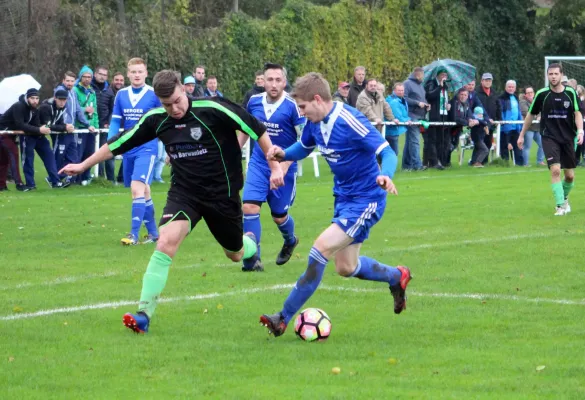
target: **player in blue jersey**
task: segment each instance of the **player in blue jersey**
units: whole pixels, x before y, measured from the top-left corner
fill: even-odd
[[[322,279],[326,264],[331,257],[335,257],[336,272],[342,276],[387,283],[394,300],[394,311],[397,315],[406,308],[406,287],[411,278],[409,269],[401,266],[391,267],[371,258],[359,255],[361,244],[367,239],[370,230],[381,218],[385,210],[387,193],[398,194],[392,179],[396,168],[397,157],[382,136],[369,122],[366,117],[355,109],[340,102],[332,102],[329,84],[320,74],[310,73],[296,80],[292,95],[301,111],[309,121],[303,131],[300,142],[284,150],[274,145],[267,155],[268,160],[288,161],[299,160],[309,155],[316,146],[330,166],[334,176],[334,214],[331,225],[318,237],[309,253],[307,270],[301,276],[286,300],[282,311],[272,315],[262,315],[259,320],[275,337],[283,334],[289,322],[315,291]],[[378,165],[377,156],[381,161],[381,170]]]
[[[158,138],[129,151],[123,155],[124,170],[124,185],[131,188],[132,196],[131,232],[121,239],[123,245],[134,245],[138,243],[139,233],[143,221],[147,229],[148,234],[141,243],[154,243],[158,238],[158,232],[155,217],[154,205],[151,196],[150,186],[153,178],[154,166],[158,151]],[[128,130],[135,126],[143,115],[153,108],[161,107],[161,103],[150,86],[145,84],[145,80],[148,74],[145,61],[140,58],[132,58],[128,63],[128,77],[132,85],[119,90],[115,99],[112,117],[108,135],[108,140],[118,134],[120,128]]]
[[[296,187],[297,163],[293,161],[281,162],[281,166],[284,177],[285,185],[277,189],[271,190],[271,170],[260,147],[255,147],[250,160],[243,192],[244,231],[254,233],[259,247],[261,235],[260,210],[262,203],[267,202],[270,208],[273,220],[282,234],[284,243],[276,259],[276,265],[282,265],[288,262],[299,241],[294,232],[294,220],[288,212],[294,201]],[[300,113],[294,100],[284,90],[287,83],[285,70],[282,65],[267,63],[264,70],[265,80],[265,92],[251,96],[247,106],[247,111],[259,120],[264,123],[270,136],[272,143],[282,148],[287,148],[295,143],[307,120]],[[243,262],[242,271],[262,271],[263,267],[260,259],[254,260],[250,259]]]

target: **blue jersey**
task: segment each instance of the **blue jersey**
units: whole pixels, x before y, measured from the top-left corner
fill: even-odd
[[[294,144],[297,140],[298,136],[306,123],[306,119],[302,117],[294,99],[285,92],[277,102],[268,104],[267,95],[265,92],[251,97],[247,105],[247,111],[265,125],[270,136],[272,143],[284,149]],[[268,165],[264,154],[259,146],[255,146],[251,159],[251,161],[268,169]],[[295,170],[296,165],[292,165],[289,170]]]
[[[120,119],[120,125],[125,131],[131,129],[136,125],[143,115],[153,108],[161,107],[161,104],[152,87],[146,85],[137,93],[134,92],[131,86],[120,89],[117,94],[115,99],[112,119]],[[142,153],[151,153],[156,155],[158,151],[158,139],[155,139],[124,153],[128,155],[134,155]]]
[[[334,195],[339,198],[366,203],[370,201],[380,201],[385,198],[386,192],[376,184],[376,179],[380,174],[380,170],[377,160],[377,155],[389,144],[371,124],[365,116],[354,108],[340,102],[334,102],[334,107],[321,123],[307,122],[300,140],[302,146],[308,149],[317,147],[323,157],[328,163],[334,175]]]

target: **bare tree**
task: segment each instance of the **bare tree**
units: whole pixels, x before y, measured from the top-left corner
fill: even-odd
[[[233,4],[232,9],[233,12],[238,12],[239,7],[238,2],[238,0],[233,0]]]

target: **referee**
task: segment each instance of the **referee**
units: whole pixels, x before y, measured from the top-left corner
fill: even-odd
[[[77,175],[96,164],[159,137],[165,146],[173,170],[170,187],[160,223],[160,236],[144,276],[139,308],[136,314],[124,314],[123,321],[126,326],[137,333],[146,333],[158,299],[166,283],[170,266],[179,246],[200,220],[204,219],[215,239],[222,247],[227,257],[236,262],[246,259],[258,259],[256,241],[254,234],[243,235],[242,208],[239,192],[243,185],[243,175],[241,159],[241,144],[245,142],[242,134],[238,139],[237,130],[256,140],[265,154],[271,146],[269,135],[264,135],[266,127],[239,106],[219,97],[189,100],[176,72],[168,70],[157,72],[153,80],[153,87],[163,106],[147,112],[133,128],[112,138],[93,155],[82,163],[66,165],[61,172],[71,175]],[[283,185],[283,176],[278,162],[271,162],[270,167],[275,170],[270,185],[275,188]]]
[[[526,116],[523,127],[518,140],[518,147],[522,149],[524,141],[524,136],[531,124],[535,115],[541,114],[540,123],[540,130],[542,138],[542,146],[551,173],[552,189],[556,205],[555,216],[560,216],[570,213],[571,209],[568,200],[568,196],[574,185],[574,169],[576,165],[575,146],[583,143],[583,117],[580,110],[578,98],[574,89],[561,83],[563,73],[562,66],[556,62],[548,66],[547,75],[550,84],[548,88],[543,88],[537,92]],[[564,169],[564,181],[561,183],[561,169]]]

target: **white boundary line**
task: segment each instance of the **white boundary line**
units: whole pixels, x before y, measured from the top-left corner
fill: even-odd
[[[517,171],[504,171],[483,173],[473,174],[475,173],[465,174],[435,174],[415,177],[406,175],[407,173],[401,174],[395,177],[395,181],[398,183],[414,181],[442,179],[457,178],[472,178],[487,177],[505,175],[519,175],[531,173],[535,173],[549,171],[546,169],[533,168],[535,169],[520,169]],[[32,199],[36,199],[50,197],[61,198],[84,198],[118,196],[129,196],[128,190],[123,192],[109,192],[89,193],[66,195],[68,194],[52,195],[47,193],[43,193],[42,197],[33,195]],[[330,183],[330,179],[323,179],[322,181],[314,182],[297,182],[297,186],[303,187],[304,186],[319,186]],[[13,200],[22,199],[22,196],[2,196],[0,200]],[[154,192],[157,193],[164,193],[162,192]]]
[[[493,243],[518,240],[544,238],[559,236],[564,235],[557,232],[550,232],[546,233],[536,233],[515,235],[493,238],[474,239],[451,242],[446,242],[430,244],[422,244],[398,248],[389,247],[375,252],[378,254],[386,254],[415,251],[436,248],[456,247],[458,246]],[[37,283],[31,282],[23,282],[13,286],[0,286],[0,292],[5,291],[23,289],[33,287],[47,287],[65,284],[69,284],[88,280],[105,278],[126,275],[127,271],[107,271],[102,273],[97,273],[84,275],[59,277],[49,281]],[[179,266],[172,266],[171,269],[178,270],[206,267],[212,268],[217,267],[233,267],[238,265],[238,263],[196,263],[194,264]],[[305,263],[306,259],[303,257],[300,259],[291,259],[289,263]],[[569,235],[582,235],[582,233],[574,232]]]
[[[455,299],[492,300],[511,301],[565,305],[585,306],[585,300],[552,299],[544,298],[525,298],[517,296],[492,294],[470,293],[426,293],[414,292],[409,292],[409,296]],[[120,301],[110,302],[68,307],[43,310],[35,312],[11,315],[7,316],[0,316],[0,321],[8,321],[25,319],[29,319],[59,314],[119,307],[124,306],[138,305],[137,301],[122,300]],[[295,284],[281,284],[260,288],[256,288],[220,293],[215,292],[213,293],[190,296],[165,298],[160,298],[159,303],[166,303],[185,302],[239,295],[246,295],[258,293],[292,288]],[[388,290],[363,289],[339,286],[330,286],[322,285],[319,290],[359,293],[383,293]]]

